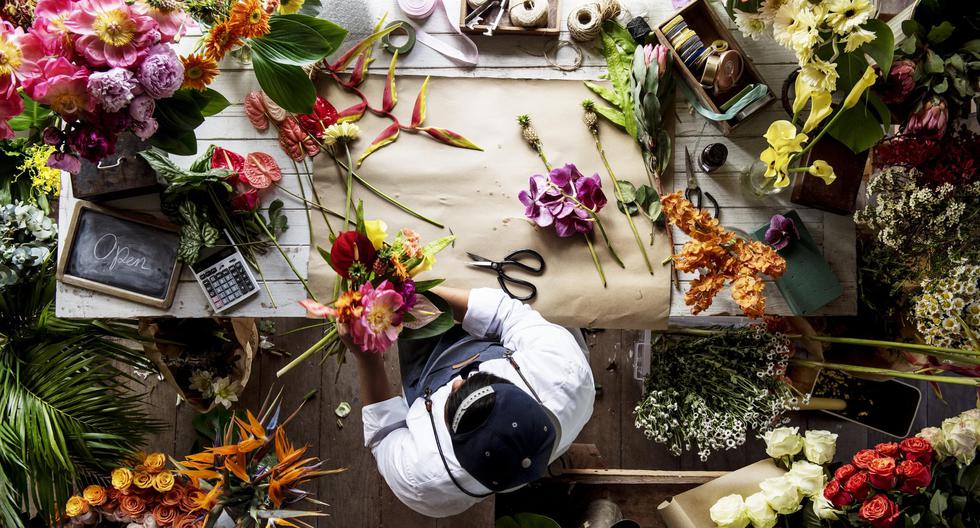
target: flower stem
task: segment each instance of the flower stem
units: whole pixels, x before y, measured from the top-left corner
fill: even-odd
[[[326,210],[323,206],[316,187],[313,180],[311,172],[307,166],[305,158],[304,158],[303,162],[309,184],[311,188],[311,192],[330,234],[333,239],[336,235],[327,217]],[[339,214],[333,213],[334,214],[339,217]]]
[[[344,149],[346,154],[347,162],[346,196],[344,221],[345,223],[345,229],[349,229],[350,223],[350,214],[352,199],[353,173],[353,166],[349,146],[347,141],[343,141]]]
[[[539,145],[535,150],[539,157],[542,161],[545,166],[546,170],[550,173],[552,169],[552,167],[547,158],[543,150]]]
[[[549,180],[548,183],[550,187],[559,191],[563,197],[573,202],[578,207],[589,213],[589,214],[596,224],[613,257],[620,266],[625,269],[625,265],[616,252],[610,241],[602,223],[595,211],[584,204],[575,197],[564,193],[559,187]]]
[[[844,364],[824,362],[800,359],[791,359],[789,363],[798,366],[816,368],[823,368],[848,372],[879,375],[902,378],[942,383],[980,387],[980,379],[921,374],[899,371],[890,369]]]
[[[672,231],[672,227],[669,221],[664,221],[665,232],[669,247],[669,255],[671,259],[670,267],[671,265],[672,281],[675,289],[680,291],[680,281],[678,272],[673,263],[673,258],[675,254],[674,239]],[[652,155],[648,154],[645,158],[645,168],[649,177],[652,179],[658,194],[658,199],[664,196],[662,183],[659,172],[651,166],[653,160]]]
[[[286,194],[300,201],[305,205],[313,208],[319,211],[333,216],[339,219],[344,219],[343,215],[332,210],[321,206],[312,201],[310,201],[301,196],[295,194],[281,186],[277,185],[278,189]]]
[[[276,374],[278,379],[287,373],[299,364],[303,362],[316,352],[330,345],[337,337],[337,330],[334,325],[321,339],[281,369]]]
[[[312,224],[312,216],[308,206],[309,202],[306,198],[306,194],[303,185],[301,174],[295,160],[291,160],[297,175],[301,197],[299,197],[277,184],[280,190],[293,197],[301,199],[302,201],[308,207],[304,207],[308,223],[309,238],[309,242],[312,247],[314,244],[314,232]]]
[[[608,287],[605,275],[602,266],[588,233],[582,233],[587,243],[588,248],[592,257],[595,266],[598,272],[604,288]]]
[[[592,133],[597,150],[613,183],[614,189],[618,200],[624,204],[624,208],[623,213],[627,219],[637,244],[643,256],[647,269],[652,276],[654,271],[647,252],[633,220],[625,203],[619,183],[613,171],[605,153],[598,134],[594,129]]]
[[[299,273],[291,259],[286,253],[279,243],[276,237],[272,234],[261,215],[257,212],[255,213],[256,221],[266,235],[279,251],[294,274],[302,284],[312,300],[318,302],[315,295],[311,290],[307,282]]]
[[[374,186],[364,179],[354,170],[350,170],[353,179],[375,194],[401,210],[414,217],[431,224],[441,229],[445,229],[445,225],[438,221],[434,220],[416,212],[406,205],[393,198]],[[333,159],[343,168],[347,169],[351,166],[335,158]]]

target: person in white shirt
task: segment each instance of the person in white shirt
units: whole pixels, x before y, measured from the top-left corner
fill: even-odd
[[[378,469],[395,495],[411,509],[433,518],[459,514],[493,493],[511,491],[543,476],[549,464],[566,451],[591,417],[595,395],[594,379],[583,346],[566,328],[550,323],[530,307],[495,289],[462,290],[442,287],[434,291],[449,303],[462,325],[433,340],[399,342],[403,395],[395,395],[386,376],[383,355],[361,353],[351,346],[359,374],[365,442],[376,458]]]

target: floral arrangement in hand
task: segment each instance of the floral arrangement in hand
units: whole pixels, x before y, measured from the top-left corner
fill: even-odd
[[[733,232],[725,230],[706,210],[698,210],[678,192],[663,196],[661,203],[668,222],[675,225],[692,238],[673,259],[677,270],[684,272],[699,272],[698,277],[694,279],[685,295],[685,303],[692,307],[692,313],[696,315],[710,307],[716,294],[727,284],[731,285],[732,297],[747,316],[755,318],[762,317],[765,313],[764,281],[759,275],[766,275],[777,279],[786,271],[786,261],[770,246],[761,242],[742,239]]]
[[[54,253],[57,245],[57,226],[42,210],[35,206],[18,202],[0,206],[0,290],[8,286],[29,280],[35,275],[39,273]]]
[[[194,23],[178,3],[149,0],[39,0],[31,28],[15,27],[5,20],[0,26],[0,52],[6,59],[0,70],[0,138],[11,138],[13,133],[8,121],[28,107],[29,113],[40,112],[38,104],[53,111],[64,124],[60,127],[47,127],[42,136],[44,142],[58,149],[48,162],[51,166],[74,172],[80,169],[80,158],[96,161],[113,154],[118,134],[129,132],[173,152],[185,153],[195,143],[193,131],[205,118],[227,106],[227,101],[214,90],[180,89],[187,83],[185,66],[172,46]]]
[[[120,466],[111,472],[111,484],[108,488],[96,483],[85,487],[80,495],[71,496],[65,504],[64,510],[68,527],[97,526],[109,526],[115,523],[128,528],[203,528],[213,500],[207,492],[198,487],[195,481],[166,468],[167,457],[162,453],[152,453],[134,461],[131,465]]]

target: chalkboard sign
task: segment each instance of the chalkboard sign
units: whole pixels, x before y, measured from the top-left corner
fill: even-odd
[[[76,206],[59,262],[58,273],[62,282],[161,308],[167,308],[172,304],[181,266],[177,260],[178,234],[174,228],[157,220],[138,217],[100,207],[80,200]]]

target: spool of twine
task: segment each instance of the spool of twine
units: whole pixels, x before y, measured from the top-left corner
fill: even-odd
[[[586,4],[569,13],[567,24],[570,36],[576,41],[583,42],[594,40],[599,36],[603,21],[613,19],[620,15],[622,11],[622,7],[618,0],[600,0],[602,1]]]
[[[510,6],[509,13],[510,19],[512,24],[519,27],[530,28],[535,28],[547,26],[548,21],[548,15],[550,4],[549,0],[525,0],[515,2]]]
[[[487,3],[493,0],[466,0],[467,5],[472,9],[477,9],[481,7]]]

